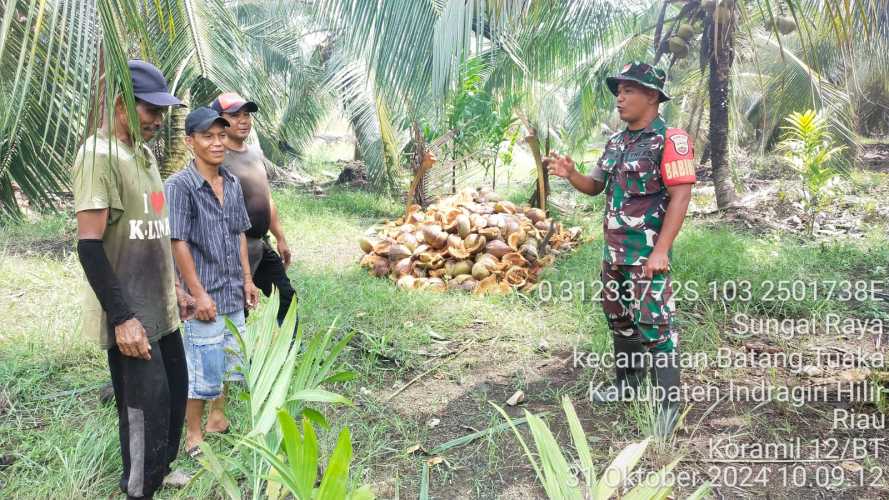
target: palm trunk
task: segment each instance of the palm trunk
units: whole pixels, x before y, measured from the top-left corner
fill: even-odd
[[[525,139],[532,153],[537,169],[537,189],[532,197],[530,201],[531,205],[542,209],[546,212],[546,179],[547,173],[542,162],[542,154],[538,134],[536,129],[532,127],[528,129],[529,134]]]
[[[735,191],[730,170],[728,146],[729,115],[730,76],[733,60],[734,22],[729,22],[719,26],[719,40],[713,50],[709,63],[710,68],[709,83],[710,113],[710,124],[709,128],[711,161],[717,206],[720,210],[729,207],[735,201]]]
[[[190,91],[185,91],[182,100],[186,106],[172,108],[169,115],[167,131],[163,138],[164,142],[163,155],[159,160],[161,177],[165,179],[183,168],[190,155],[185,143],[185,119],[188,113],[188,107],[186,107],[190,102]]]

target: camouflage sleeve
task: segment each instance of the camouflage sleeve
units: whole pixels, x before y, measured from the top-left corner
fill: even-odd
[[[665,186],[671,186],[685,184],[692,184],[696,182],[693,142],[689,135],[684,130],[672,128],[667,130],[661,165],[661,173]]]
[[[604,170],[597,164],[593,168],[590,174],[591,178],[599,182],[605,182],[606,178],[606,174]]]
[[[610,172],[610,168],[606,169],[607,151],[612,142],[613,138],[612,136],[606,143],[601,155],[591,171],[590,176],[595,180],[601,182],[605,182]]]

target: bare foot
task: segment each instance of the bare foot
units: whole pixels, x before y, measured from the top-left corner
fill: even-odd
[[[227,433],[230,424],[222,411],[211,410],[206,422],[205,431],[208,433]]]
[[[185,447],[186,451],[189,455],[193,455],[193,450],[200,450],[199,445],[204,441],[202,433],[196,433],[186,432]]]

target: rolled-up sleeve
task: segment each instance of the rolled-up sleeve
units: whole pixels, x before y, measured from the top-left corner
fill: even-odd
[[[606,174],[604,170],[597,164],[593,168],[590,174],[591,178],[597,181],[601,182],[605,182],[606,178]]]
[[[185,187],[177,184],[172,178],[165,185],[166,196],[168,201],[171,232],[171,239],[177,240],[190,241],[192,223],[192,213],[191,192]]]

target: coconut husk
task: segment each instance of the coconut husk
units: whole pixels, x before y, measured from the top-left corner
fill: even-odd
[[[407,246],[399,244],[395,244],[390,246],[388,254],[389,259],[394,262],[400,261],[400,260],[411,256],[412,254],[411,250]]]
[[[506,263],[511,266],[516,266],[527,267],[529,263],[520,253],[516,252],[512,252],[503,256],[501,260],[502,263]]]
[[[527,282],[529,274],[527,269],[517,265],[513,265],[505,273],[504,279],[510,286],[517,287],[523,287]]]
[[[437,224],[423,224],[420,229],[422,234],[422,242],[429,244],[431,240],[433,240],[435,235],[436,235],[442,231],[442,227]]]
[[[469,291],[478,295],[506,293],[514,289],[524,291],[532,289],[542,269],[554,263],[555,256],[574,248],[580,241],[580,228],[564,229],[556,222],[550,235],[550,221],[542,209],[529,207],[520,207],[499,197],[491,190],[462,189],[458,194],[431,205],[424,210],[417,205],[411,205],[403,217],[384,221],[358,241],[363,253],[359,265],[375,276],[388,276],[400,289],[441,291],[446,290]],[[549,234],[545,248],[540,246],[545,234]]]
[[[415,234],[416,230],[410,231],[401,232],[396,239],[397,243],[401,244],[406,246],[412,250],[419,245],[419,241]]]
[[[424,233],[424,240],[433,248],[438,249],[442,249],[447,245],[448,241],[448,234],[442,230],[437,232],[433,232],[428,234]]]
[[[426,283],[424,288],[431,291],[440,291],[442,292],[447,290],[446,283],[441,279],[437,277],[430,277]]]
[[[431,278],[441,278],[445,276],[447,272],[446,268],[439,268],[437,269],[430,269],[428,272],[428,276]]]
[[[464,242],[464,248],[471,254],[475,254],[485,248],[487,241],[485,237],[479,234],[475,233],[468,235]]]
[[[500,258],[507,253],[511,252],[511,247],[507,244],[500,240],[492,240],[494,241],[489,241],[486,245],[485,251],[499,259]]]
[[[478,230],[478,234],[485,237],[489,241],[495,240],[501,238],[501,232],[499,228],[495,226],[489,226]]]
[[[472,213],[469,217],[471,225],[471,230],[476,231],[483,228],[487,226],[487,218],[483,215],[479,213]]]
[[[373,252],[374,245],[380,242],[378,239],[369,237],[363,237],[359,239],[359,245],[364,253],[369,253]]]
[[[508,237],[508,245],[514,250],[518,250],[521,245],[527,240],[527,236],[524,230],[520,229],[518,231],[511,233]]]
[[[412,266],[412,260],[409,256],[400,260],[393,266],[392,270],[396,278],[399,278],[405,275],[410,274]]]
[[[490,276],[479,281],[477,286],[472,293],[478,295],[483,295],[487,293],[496,293],[497,290],[499,290],[498,282],[495,276]]]
[[[396,285],[398,288],[407,289],[413,289],[415,284],[416,278],[412,275],[408,274],[403,276],[397,280]]]
[[[525,215],[531,220],[533,224],[542,221],[546,218],[546,214],[542,209],[538,208],[529,208],[525,210]]]
[[[497,213],[503,213],[516,214],[516,206],[511,202],[506,200],[495,202],[494,211]]]
[[[478,280],[482,280],[486,278],[491,275],[491,270],[494,266],[486,266],[484,263],[478,262],[472,266],[471,275],[474,279]]]

